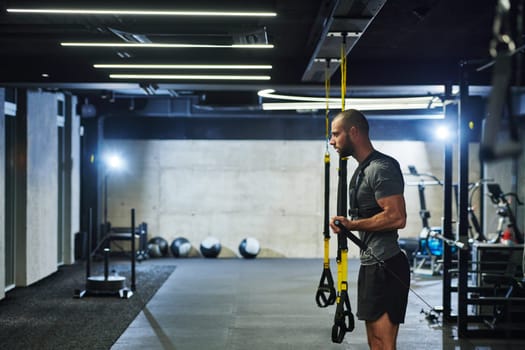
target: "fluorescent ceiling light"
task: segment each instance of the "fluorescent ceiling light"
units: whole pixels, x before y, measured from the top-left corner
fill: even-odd
[[[383,98],[349,98],[345,99],[345,107],[367,111],[386,110],[401,110],[430,109],[443,107],[442,100],[434,96],[424,96],[420,97],[405,97]],[[275,94],[273,89],[268,89],[257,92],[260,97],[295,102],[286,102],[262,103],[263,110],[319,110],[326,109],[327,105],[326,98],[324,97],[300,96]],[[328,109],[341,109],[341,98],[329,98],[328,103]]]
[[[423,109],[427,109],[429,104],[410,104],[382,101],[361,101],[353,99],[346,99],[345,102],[346,109],[356,109],[364,111],[400,110]],[[263,110],[321,110],[326,109],[326,103],[316,102],[277,102],[275,103],[262,103]],[[341,101],[329,103],[329,109],[341,109]]]
[[[273,89],[266,89],[258,91],[257,95],[264,98],[268,98],[282,100],[300,101],[321,102],[325,102],[326,98],[322,97],[318,97],[302,96],[291,95],[275,94],[275,90]]]
[[[184,79],[191,80],[269,80],[272,78],[269,76],[264,76],[256,75],[258,76],[240,75],[179,75],[157,74],[110,74],[110,79],[148,79],[155,80],[159,79],[178,80]]]
[[[93,64],[94,68],[125,69],[200,69],[237,70],[266,69],[272,69],[272,65],[231,65],[209,64],[201,64],[203,65],[195,64]]]
[[[62,42],[60,46],[77,47],[116,47],[139,48],[238,48],[261,49],[267,49],[275,47],[271,44],[237,44],[229,45],[207,44],[189,44],[167,43],[113,43],[91,42]]]
[[[233,11],[229,12],[221,11],[181,11],[159,10],[124,10],[114,9],[110,10],[92,9],[44,9],[30,8],[26,9],[16,8],[11,8],[6,11],[12,13],[33,13],[56,14],[63,14],[67,15],[72,14],[97,15],[130,15],[153,16],[196,16],[231,17],[274,17],[278,15],[274,12],[237,12]]]

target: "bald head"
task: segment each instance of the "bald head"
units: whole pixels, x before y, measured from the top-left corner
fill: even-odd
[[[368,137],[369,133],[369,125],[367,120],[363,114],[357,110],[353,109],[349,109],[339,113],[334,119],[334,121],[341,120],[342,124],[341,125],[344,130],[347,131],[352,127],[356,127],[362,134]]]
[[[353,156],[359,163],[363,160],[374,150],[369,137],[369,125],[364,115],[360,112],[354,109],[350,109],[341,112],[336,116],[332,122],[332,136],[329,143],[337,150],[342,157]]]

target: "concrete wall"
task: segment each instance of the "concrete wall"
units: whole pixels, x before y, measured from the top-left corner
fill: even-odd
[[[57,148],[57,103],[55,94],[36,91],[28,91],[27,98],[27,195],[25,239],[24,246],[17,248],[17,257],[25,260],[26,269],[17,272],[17,285],[28,285],[45,277],[57,270]]]
[[[115,226],[129,226],[129,211],[133,206],[137,211],[137,222],[144,221],[148,223],[150,236],[162,236],[170,242],[179,235],[188,238],[196,249],[206,236],[214,236],[220,239],[223,249],[221,256],[238,256],[237,248],[243,237],[252,236],[259,240],[263,249],[260,256],[322,257],[322,248],[324,177],[324,141],[211,141],[203,140],[147,141],[107,140],[104,146],[104,151],[120,153],[128,165],[123,172],[110,174],[108,180],[108,219]],[[432,173],[441,179],[443,172],[443,145],[438,143],[408,142],[373,142],[377,149],[393,156],[399,160],[403,171],[408,171],[408,165],[415,165],[420,173]],[[417,237],[421,229],[417,186],[407,186],[405,193],[408,215],[408,225],[400,234],[405,237]],[[442,213],[442,187],[429,185],[426,190],[427,206],[431,212],[431,226],[440,226]],[[331,149],[331,212],[335,213],[338,155]],[[350,175],[357,163],[351,158],[348,169]],[[350,256],[357,256],[357,248],[351,245]],[[332,238],[331,243],[335,252],[336,240]],[[408,177],[407,182],[420,180]],[[473,176],[480,173],[475,167]]]
[[[29,285],[57,271],[58,249],[57,241],[58,225],[58,161],[57,102],[59,94],[36,91],[19,90],[16,121],[16,155],[17,159],[14,191],[16,198],[16,204],[14,209],[15,243],[15,285],[19,287]],[[69,111],[66,116],[67,133],[65,139],[66,164],[64,164],[65,174],[65,199],[64,242],[64,264],[74,263],[74,234],[79,231],[80,223],[80,117],[76,115],[76,96],[67,96],[67,107]],[[0,183],[0,236],[0,298],[5,297],[5,224],[5,143],[4,90],[0,88],[0,174],[4,174]]]
[[[62,199],[63,203],[62,208],[62,221],[57,224],[62,224],[63,240],[63,264],[70,264],[75,262],[74,249],[74,234],[80,231],[80,127],[80,118],[76,113],[77,98],[74,96],[66,95],[62,97],[65,102],[65,118],[63,128],[64,135],[63,154],[63,165],[61,169],[63,177],[62,192]]]
[[[5,165],[5,123],[4,102],[5,90],[0,87],[0,180],[0,203],[0,299],[4,298],[5,294],[5,234]]]

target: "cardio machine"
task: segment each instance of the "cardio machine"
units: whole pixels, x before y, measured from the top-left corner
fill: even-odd
[[[523,205],[517,194],[513,192],[503,193],[499,184],[495,183],[488,183],[487,185],[488,195],[492,203],[497,206],[498,223],[496,233],[487,237],[488,243],[501,243],[505,231],[510,231],[512,238],[516,243],[523,244],[524,240],[523,232],[519,229],[514,212],[511,207],[511,202],[510,198],[514,198],[518,206],[519,205]]]
[[[425,190],[426,186],[443,186],[442,182],[434,175],[426,173],[419,173],[414,165],[408,165],[409,172],[407,175],[420,178],[418,182],[407,182],[407,185],[417,185],[419,198],[420,208],[419,214],[422,222],[422,229],[419,234],[418,239],[419,243],[417,252],[413,255],[413,271],[415,274],[430,275],[439,275],[443,264],[439,260],[443,254],[443,240],[436,237],[441,237],[442,228],[438,226],[430,226],[429,222],[430,212],[427,208],[426,203]]]

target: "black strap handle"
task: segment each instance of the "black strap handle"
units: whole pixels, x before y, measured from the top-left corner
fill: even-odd
[[[334,324],[332,328],[332,341],[335,343],[342,343],[343,340],[346,333],[354,330],[355,326],[354,316],[353,316],[350,303],[346,289],[340,292],[339,300],[337,304],[336,311],[334,318]]]
[[[361,250],[366,251],[368,250],[368,246],[343,225],[339,220],[335,220],[334,223],[337,227],[341,229],[341,233],[342,233],[355,244],[358,246]]]
[[[336,291],[334,285],[334,281],[331,272],[329,268],[324,268],[320,281],[316,295],[316,302],[318,306],[323,308],[334,304],[336,300]]]
[[[341,233],[349,239],[355,244],[364,252],[363,254],[367,256],[371,256],[377,262],[382,266],[385,264],[383,260],[376,256],[368,246],[368,245],[361,240],[356,236],[338,220],[334,220],[334,224],[341,229]]]

